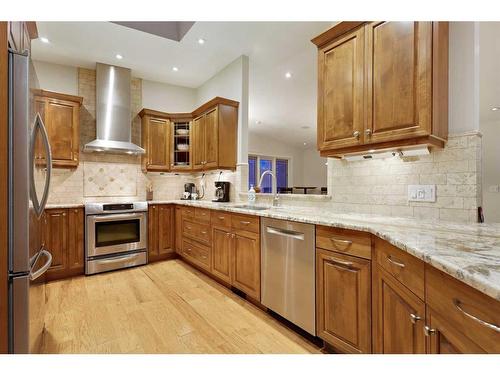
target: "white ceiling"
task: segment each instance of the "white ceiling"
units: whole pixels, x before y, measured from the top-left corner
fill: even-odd
[[[294,145],[304,147],[303,142],[308,143],[307,147],[315,146],[316,127],[316,48],[309,40],[330,27],[332,22],[196,22],[180,43],[108,22],[37,22],[39,35],[50,39],[50,44],[44,44],[40,40],[34,41],[32,49],[35,59],[66,65],[94,68],[97,61],[131,68],[134,76],[154,81],[195,88],[202,84],[243,53],[249,57],[250,69],[249,122],[250,131],[269,136]],[[196,42],[201,37],[207,42],[201,45]],[[290,79],[285,78],[286,71],[293,73]],[[121,61],[114,57],[118,53],[124,57]],[[173,72],[172,66],[178,67],[179,71]],[[310,129],[301,129],[307,125]]]
[[[480,35],[479,46],[480,72],[480,117],[481,121],[500,121],[500,110],[494,111],[491,110],[492,107],[500,107],[500,22],[481,22],[479,31]]]

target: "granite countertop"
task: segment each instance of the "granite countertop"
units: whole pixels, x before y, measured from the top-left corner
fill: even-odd
[[[82,203],[73,203],[69,204],[48,204],[46,205],[46,209],[54,209],[71,208],[80,208],[84,207],[84,204]]]
[[[206,208],[273,218],[369,232],[383,239],[440,270],[456,278],[499,301],[500,301],[500,224],[466,224],[438,221],[429,221],[363,214],[345,214],[322,211],[316,208],[292,207],[273,207],[267,210],[251,210],[237,207],[245,204],[245,202],[233,203],[216,203],[209,201],[157,200],[147,202],[151,204],[175,204]],[[66,207],[70,205],[59,205]]]

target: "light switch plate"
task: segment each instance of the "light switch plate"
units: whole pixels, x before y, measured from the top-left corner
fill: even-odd
[[[436,185],[408,185],[408,201],[429,202],[436,202]]]

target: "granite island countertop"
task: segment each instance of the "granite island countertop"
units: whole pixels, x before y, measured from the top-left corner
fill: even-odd
[[[466,284],[500,301],[500,224],[459,223],[439,221],[427,221],[405,218],[383,216],[363,214],[352,214],[336,213],[316,208],[293,207],[287,206],[270,208],[266,210],[253,210],[236,207],[246,204],[246,202],[232,203],[216,203],[209,201],[164,200],[148,201],[149,204],[174,204],[220,210],[225,211],[335,227],[368,232],[383,239],[440,270],[462,281]],[[74,207],[74,205],[58,205],[58,207]]]

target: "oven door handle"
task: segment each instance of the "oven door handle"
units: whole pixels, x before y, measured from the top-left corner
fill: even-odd
[[[145,217],[146,212],[139,212],[141,213],[120,214],[95,215],[89,216],[93,222],[98,222],[111,221],[122,220],[138,218],[142,218]]]

